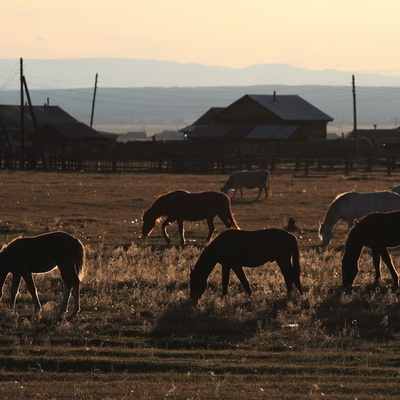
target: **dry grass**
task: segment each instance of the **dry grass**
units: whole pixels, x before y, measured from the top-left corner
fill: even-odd
[[[398,294],[392,291],[388,272],[383,268],[383,286],[374,289],[372,263],[367,252],[362,256],[356,291],[344,295],[340,289],[340,267],[346,226],[338,225],[331,248],[323,252],[318,247],[317,228],[329,204],[338,193],[351,189],[366,190],[386,189],[397,183],[393,177],[377,176],[341,176],[295,177],[287,175],[272,175],[272,198],[253,203],[254,194],[246,190],[244,199],[232,202],[235,216],[242,229],[281,227],[293,216],[302,231],[298,236],[301,252],[303,296],[295,293],[288,300],[281,275],[275,263],[246,271],[254,291],[251,299],[245,295],[236,278],[232,276],[227,299],[220,299],[220,269],[216,268],[210,278],[208,289],[196,308],[191,308],[187,301],[189,274],[204,244],[207,228],[204,222],[187,224],[186,232],[189,245],[184,248],[164,245],[159,228],[146,240],[140,238],[141,214],[159,194],[179,188],[195,191],[220,188],[225,176],[63,174],[59,173],[4,172],[0,174],[2,213],[0,219],[1,236],[5,242],[20,234],[28,235],[61,228],[78,236],[87,247],[88,257],[82,291],[82,313],[75,319],[66,318],[58,323],[54,317],[61,301],[61,284],[57,271],[36,277],[40,298],[44,307],[41,315],[34,314],[32,302],[23,284],[17,302],[17,312],[13,313],[3,304],[0,309],[1,347],[0,398],[91,398],[192,399],[219,398],[242,399],[254,398],[304,399],[313,397],[380,399],[398,398],[400,310]],[[175,227],[170,228],[173,243],[180,243]],[[10,285],[6,282],[4,300],[8,299]],[[218,220],[217,227],[221,231],[224,227]]]

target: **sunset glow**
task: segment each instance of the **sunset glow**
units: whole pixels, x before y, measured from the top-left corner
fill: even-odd
[[[176,0],[165,1],[123,0],[87,0],[83,1],[49,0],[15,0],[2,5],[3,20],[2,25],[3,34],[0,43],[1,58],[29,58],[33,59],[64,58],[138,58],[234,67],[241,67],[262,63],[283,63],[311,69],[327,69],[371,71],[397,74],[400,61],[398,48],[400,2],[393,0],[282,0],[278,2],[266,0],[206,0],[198,1]]]

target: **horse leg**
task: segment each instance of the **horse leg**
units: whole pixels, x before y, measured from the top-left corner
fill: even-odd
[[[206,239],[206,243],[208,243],[210,240],[215,229],[214,220],[214,216],[212,217],[208,217],[207,219],[207,223],[209,230],[209,231],[208,235]],[[229,222],[227,225],[227,221],[223,219],[220,217],[223,221],[225,223],[226,227],[228,227],[230,226]]]
[[[166,229],[173,221],[174,223],[174,221],[168,218],[163,222],[163,223],[161,227],[162,233],[165,240],[167,244],[170,244],[171,241]]]
[[[4,271],[3,269],[0,274],[0,302],[1,302],[3,290],[4,283],[6,278],[8,274],[8,271]]]
[[[61,307],[58,314],[60,316],[66,313],[71,292],[71,287],[67,287],[67,286],[64,281],[63,286],[63,298],[62,302]]]
[[[399,285],[399,277],[397,272],[393,265],[391,257],[388,252],[386,248],[385,249],[381,251],[381,255],[382,259],[389,269],[393,279],[394,283],[394,287],[397,289]]]
[[[28,290],[30,293],[34,303],[35,307],[35,311],[40,311],[42,307],[41,306],[39,299],[38,300],[37,290],[32,274],[28,273],[22,275],[27,285]]]
[[[181,239],[180,243],[183,247],[186,243],[184,232],[184,221],[180,219],[177,220],[179,234]]]
[[[237,190],[235,187],[233,195],[232,200],[235,198],[237,191]]]
[[[281,271],[284,278],[287,290],[287,293],[290,294],[293,284],[293,274],[294,270],[290,262],[289,262],[285,260],[276,260],[277,263]]]
[[[232,268],[234,272],[239,279],[243,287],[249,296],[250,294],[251,296],[252,291],[250,287],[249,283],[245,274],[242,267],[234,267],[236,268]]]
[[[80,283],[79,278],[75,284],[74,283],[73,290],[74,307],[73,314],[71,315],[75,316],[81,311],[80,304]]]
[[[378,283],[380,279],[380,266],[381,252],[378,250],[374,248],[373,247],[372,252],[373,263],[375,270],[375,283]]]
[[[222,297],[224,297],[227,295],[229,282],[230,276],[230,267],[228,267],[224,265],[222,265]]]
[[[263,189],[263,187],[258,188],[259,190],[258,194],[255,200],[253,201],[257,201],[259,198]]]
[[[74,307],[73,311],[72,316],[76,316],[80,311],[80,282],[78,277],[75,272],[74,262],[66,266],[59,266],[63,282],[63,298],[60,310],[58,315],[61,316],[67,311],[69,299],[71,294],[71,290],[73,291]]]
[[[21,279],[21,274],[15,273],[13,273],[12,279],[11,290],[10,301],[10,305],[12,309],[15,309],[16,303],[16,299],[18,292]]]

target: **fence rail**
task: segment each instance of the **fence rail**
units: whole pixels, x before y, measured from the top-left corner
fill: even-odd
[[[15,170],[19,169],[30,170],[81,171],[107,173],[179,173],[194,173],[221,174],[229,173],[235,170],[246,169],[265,168],[275,172],[289,172],[306,175],[326,173],[334,173],[349,174],[355,172],[378,172],[388,175],[400,171],[400,165],[393,156],[375,157],[340,157],[296,156],[226,156],[222,157],[214,156],[182,154],[176,154],[121,156],[110,156],[87,154],[74,154],[46,153],[44,157],[27,157],[22,163],[19,157],[0,152],[0,169],[7,170]]]

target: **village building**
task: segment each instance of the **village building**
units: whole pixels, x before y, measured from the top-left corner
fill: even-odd
[[[198,148],[212,148],[221,152],[234,152],[253,151],[257,148],[276,148],[283,143],[306,143],[315,139],[327,139],[327,124],[334,119],[297,95],[279,95],[275,92],[271,95],[245,95],[225,108],[211,108],[192,124],[182,129],[186,139],[195,143]]]
[[[87,147],[111,141],[100,133],[74,118],[58,106],[42,105],[44,106],[32,106],[32,110],[27,106],[24,107],[23,129],[24,134],[21,133],[21,107],[16,105],[0,105],[0,144],[2,148],[16,148],[22,145],[29,147],[41,146],[47,150]]]
[[[376,145],[384,145],[393,144],[400,145],[400,127],[389,129],[382,129],[375,127],[372,129],[356,129],[355,133],[354,130],[348,134],[347,139],[368,140],[371,144]]]

